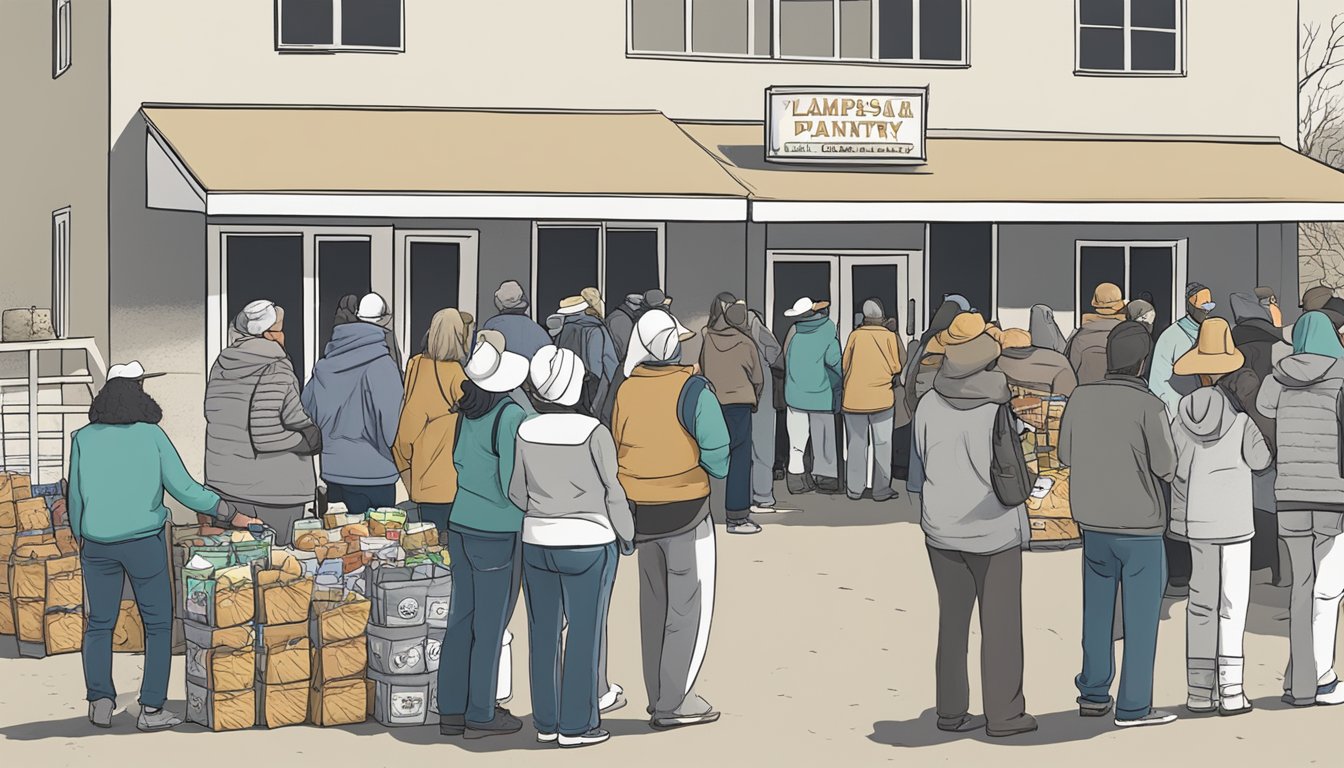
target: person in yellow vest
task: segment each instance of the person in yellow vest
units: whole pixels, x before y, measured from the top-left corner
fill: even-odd
[[[709,477],[726,478],[729,464],[729,435],[720,404],[707,381],[681,362],[681,342],[692,336],[668,312],[653,308],[636,322],[624,371],[627,378],[616,393],[612,429],[617,451],[618,477],[635,513],[635,542],[639,560],[641,629],[644,674],[652,728],[665,729],[715,722],[720,714],[693,691],[706,652],[714,604],[716,553],[714,529],[709,508]]]

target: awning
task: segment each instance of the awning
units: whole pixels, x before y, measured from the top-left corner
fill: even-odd
[[[565,112],[374,108],[179,106],[144,106],[143,110],[149,129],[147,164],[150,206],[203,211],[211,215],[358,216],[484,218],[600,218],[630,220],[746,220],[745,190],[675,124],[658,112]]]
[[[859,221],[1220,222],[1344,220],[1344,175],[1270,139],[1113,138],[1064,134],[953,134],[930,131],[927,141],[928,164],[915,167],[836,167],[825,169],[765,162],[761,124],[685,123],[681,126],[749,189],[753,221]]]

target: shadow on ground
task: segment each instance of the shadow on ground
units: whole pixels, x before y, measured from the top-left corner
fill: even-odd
[[[962,733],[951,733],[938,730],[936,713],[932,708],[923,712],[918,719],[906,721],[881,721],[874,723],[873,732],[868,738],[873,742],[899,748],[917,748],[944,745],[960,741],[973,741],[1007,747],[1027,747],[1085,741],[1116,731],[1112,716],[1089,718],[1080,717],[1076,710],[1036,715],[1039,727],[1035,732],[1008,737],[991,737],[983,729]],[[1181,719],[1202,719],[1218,715],[1192,715],[1180,707],[1159,707],[1177,713]]]

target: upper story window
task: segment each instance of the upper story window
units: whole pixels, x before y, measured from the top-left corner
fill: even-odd
[[[398,52],[404,51],[403,0],[276,0],[276,50],[333,52],[344,51]]]
[[[71,0],[53,0],[53,18],[52,75],[53,79],[58,78],[70,68],[72,61],[72,9]]]
[[[1078,73],[1117,75],[1184,75],[1184,0],[1077,0],[1076,69]]]
[[[662,55],[695,57],[849,61],[943,66],[968,65],[968,0],[628,0],[628,52],[634,55]]]

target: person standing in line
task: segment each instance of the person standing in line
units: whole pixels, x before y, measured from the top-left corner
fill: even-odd
[[[1250,293],[1233,293],[1230,302],[1236,325],[1232,329],[1234,342],[1245,357],[1246,365],[1262,381],[1272,375],[1274,366],[1291,352],[1291,345],[1285,341],[1282,329],[1273,321],[1268,308]]]
[[[885,311],[876,298],[865,300],[862,309],[863,323],[851,333],[842,354],[843,390],[842,408],[847,437],[846,492],[852,501],[861,498],[867,484],[869,468],[865,457],[871,452],[872,499],[880,503],[896,496],[891,477],[896,388],[901,372],[900,338],[886,326]]]
[[[1278,328],[1283,328],[1283,318],[1277,295],[1273,288],[1265,286],[1254,288],[1254,294],[1259,302],[1270,315],[1271,323]]]
[[[624,301],[609,313],[604,320],[612,337],[614,346],[618,355],[622,357],[628,348],[630,337],[633,331],[634,325],[644,310],[643,305],[644,293],[633,293],[625,296]]]
[[[1077,386],[1076,376],[1066,357],[1052,349],[1036,346],[1033,338],[1027,331],[1011,328],[1004,331],[1000,341],[1003,350],[997,366],[1006,376],[1010,385],[1054,396],[1068,398]]]
[[[550,335],[528,315],[530,304],[528,297],[523,288],[517,281],[510,280],[502,282],[494,295],[494,301],[498,314],[483,323],[480,330],[496,330],[504,335],[509,350],[530,360],[537,350],[552,343]]]
[[[391,327],[393,316],[390,308],[382,296],[376,293],[369,293],[362,297],[359,302],[356,315],[357,321],[374,325],[383,331],[388,352],[397,367],[400,376],[402,361],[402,354],[395,333]]]
[[[258,518],[275,531],[276,545],[289,545],[294,522],[304,516],[307,505],[315,499],[316,483],[312,457],[322,451],[322,433],[302,407],[298,380],[285,350],[284,310],[266,299],[250,302],[233,322],[238,337],[220,353],[210,371],[205,388],[205,484],[245,515]]]
[[[441,309],[433,316],[424,353],[410,359],[407,369],[405,395],[391,452],[410,499],[418,505],[421,521],[433,523],[439,531],[446,532],[458,485],[457,473],[452,458],[460,417],[458,409],[466,376],[464,368],[471,331],[462,314],[456,308]]]
[[[1230,327],[1222,318],[1210,318],[1201,326],[1197,345],[1175,362],[1175,374],[1200,377],[1202,386],[1182,399],[1173,428],[1176,464],[1169,529],[1172,537],[1190,544],[1193,564],[1187,612],[1187,650],[1188,710],[1197,713],[1241,714],[1252,710],[1244,691],[1244,634],[1251,588],[1251,540],[1255,534],[1252,495],[1253,472],[1266,469],[1272,460],[1270,449],[1254,421],[1235,407],[1219,384],[1220,380],[1241,368],[1246,359],[1235,347]]]
[[[787,480],[789,493],[796,495],[814,490],[827,494],[840,493],[835,415],[840,405],[843,381],[842,357],[836,324],[826,315],[829,301],[816,301],[804,296],[783,314],[795,320],[784,345],[785,369],[785,398],[788,409],[786,420],[790,445]],[[804,456],[810,439],[813,467],[809,478],[804,462]]]
[[[650,310],[637,322],[625,368],[628,378],[617,393],[612,430],[618,456],[618,478],[633,508],[640,573],[640,606],[643,667],[652,727],[658,730],[716,722],[720,714],[693,690],[707,650],[714,605],[716,561],[715,531],[709,509],[710,477],[727,478],[730,440],[722,410],[707,381],[694,373],[693,367],[680,364],[682,326],[666,311]]]
[[[564,299],[560,305],[559,313],[564,316],[564,322],[555,340],[555,346],[572,350],[583,362],[587,377],[585,385],[585,395],[580,405],[585,411],[601,419],[609,409],[607,404],[620,363],[611,335],[598,315],[592,313],[590,303],[580,295]]]
[[[747,331],[755,346],[764,380],[759,401],[752,417],[752,467],[751,484],[752,498],[751,513],[756,514],[770,514],[797,511],[793,509],[779,507],[774,492],[774,471],[777,419],[775,369],[782,355],[782,346],[758,313],[749,309]]]
[[[523,512],[509,497],[516,455],[516,437],[526,412],[508,395],[527,379],[529,364],[525,357],[506,351],[504,336],[497,331],[480,331],[471,356],[464,368],[468,379],[462,386],[457,437],[452,452],[459,486],[450,514],[447,537],[453,588],[443,642],[438,685],[441,734],[472,739],[511,734],[521,730],[522,722],[495,701],[504,634],[519,592],[518,576]]]
[[[921,522],[939,601],[938,649],[936,667],[938,728],[959,733],[981,727],[970,714],[966,651],[972,611],[978,602],[982,633],[981,656],[986,732],[996,738],[1036,731],[1038,722],[1027,712],[1023,693],[1022,580],[1022,547],[1029,534],[1025,527],[1025,508],[1006,506],[1000,501],[987,470],[994,458],[994,432],[1000,409],[1012,400],[1004,375],[992,369],[999,354],[998,344],[983,332],[948,349],[931,393],[920,400],[914,419],[915,450],[922,467]]]
[[[540,742],[575,748],[605,742],[611,735],[600,727],[599,678],[609,605],[619,554],[634,554],[635,527],[629,504],[617,476],[617,450],[610,431],[592,416],[574,410],[581,396],[584,377],[581,361],[569,350],[551,347],[540,349],[530,365],[530,384],[546,411],[525,421],[519,430],[509,496],[514,505],[524,510],[522,537],[531,652],[530,661],[534,725]],[[562,630],[566,625],[563,656],[561,661]]]
[[[1156,311],[1152,303],[1145,299],[1133,299],[1126,307],[1125,311],[1126,319],[1138,322],[1146,327],[1151,334],[1155,328],[1156,316]]]
[[[168,730],[182,723],[181,717],[165,708],[172,665],[171,655],[173,607],[172,580],[164,529],[171,517],[163,502],[165,493],[217,523],[243,527],[263,521],[237,512],[232,505],[191,477],[172,443],[159,425],[163,410],[144,389],[144,380],[163,374],[148,374],[138,361],[109,368],[106,382],[91,404],[88,425],[72,433],[67,507],[71,531],[79,546],[88,614],[82,650],[90,723],[99,728],[110,728],[117,696],[112,675],[112,635],[117,622],[125,579],[129,578],[145,633],[145,655],[136,728],[144,732]]]
[[[1083,534],[1083,664],[1075,680],[1081,716],[1102,717],[1115,711],[1115,725],[1122,727],[1161,725],[1175,721],[1175,714],[1152,708],[1152,690],[1157,638],[1166,574],[1163,534],[1168,522],[1161,483],[1170,483],[1175,477],[1176,460],[1171,428],[1164,406],[1138,375],[1152,351],[1152,337],[1141,324],[1129,321],[1116,325],[1107,340],[1107,375],[1102,381],[1080,385],[1069,400],[1060,422],[1059,459],[1070,471],[1071,511]],[[1117,701],[1109,692],[1115,675],[1113,649],[1117,588],[1121,594],[1124,631],[1124,657]]]
[[[1083,315],[1078,328],[1070,337],[1064,352],[1075,372],[1079,384],[1095,383],[1104,379],[1107,373],[1107,339],[1112,330],[1125,320],[1126,303],[1121,288],[1113,283],[1101,283],[1095,288],[1091,304],[1094,311]]]
[[[323,357],[314,365],[312,376],[302,394],[303,407],[322,432],[321,476],[327,485],[329,501],[345,503],[349,510],[356,513],[395,504],[398,470],[392,455],[404,393],[403,382],[386,344],[385,329],[369,322],[337,325]]]
[[[1065,354],[1067,347],[1067,342],[1057,322],[1052,308],[1043,304],[1036,304],[1031,309],[1028,329],[1034,346],[1061,354]]]
[[[1321,310],[1305,313],[1293,327],[1293,354],[1283,359],[1262,384],[1257,401],[1258,411],[1276,422],[1277,474],[1275,489],[1279,534],[1288,549],[1291,584],[1289,611],[1290,660],[1284,679],[1284,701],[1294,707],[1344,704],[1344,689],[1333,670],[1340,601],[1344,591],[1344,546],[1339,546],[1339,536],[1344,530],[1344,481],[1339,437],[1343,415],[1340,404],[1344,396],[1344,350],[1332,321]]]
[[[748,328],[748,314],[746,306],[733,301],[719,312],[705,331],[699,362],[702,374],[709,380],[720,404],[730,437],[730,458],[725,490],[726,529],[729,534],[747,535],[761,532],[762,527],[751,519],[752,495],[752,419],[765,385],[765,372],[760,366],[760,356]]]

